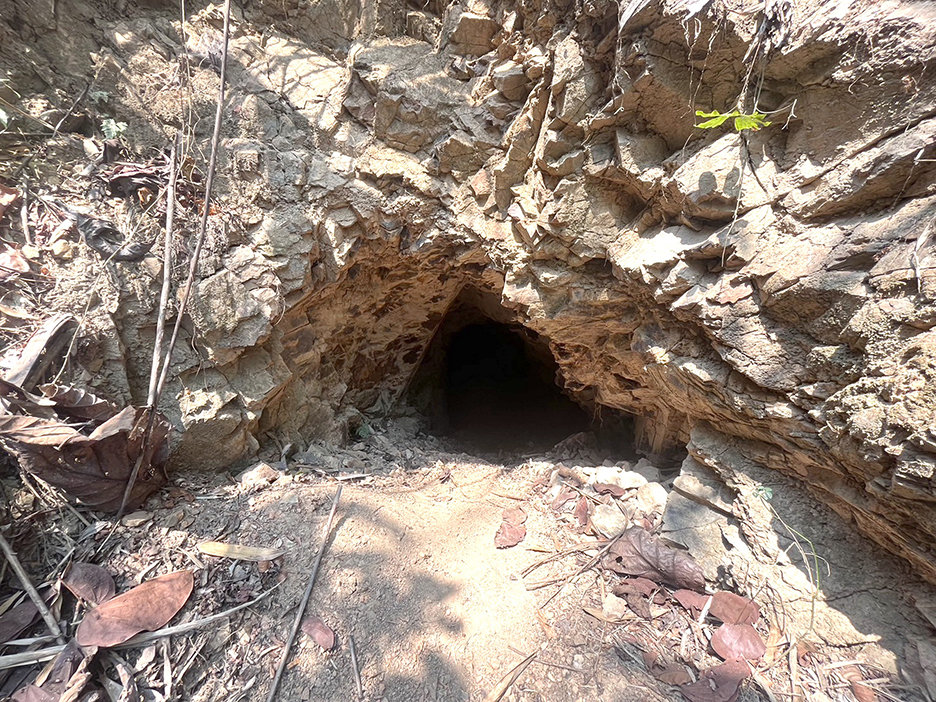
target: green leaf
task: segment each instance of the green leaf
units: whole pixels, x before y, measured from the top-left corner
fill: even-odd
[[[117,122],[111,118],[102,120],[101,127],[103,133],[107,139],[113,139],[122,135],[126,130],[128,126],[126,122]]]
[[[763,120],[766,115],[756,112],[749,115],[739,115],[735,118],[734,123],[735,129],[739,132],[748,129],[756,131],[771,124],[771,122]]]
[[[741,114],[736,110],[723,114],[716,110],[709,113],[702,111],[696,111],[695,115],[699,117],[712,118],[694,126],[705,129],[719,127],[730,118],[739,116]]]

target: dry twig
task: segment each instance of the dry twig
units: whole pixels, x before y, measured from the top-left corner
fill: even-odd
[[[275,698],[279,683],[286,666],[292,646],[301,623],[302,618],[313,589],[328,540],[331,529],[342,491],[343,486],[339,484],[328,519],[322,541],[305,591],[294,620],[293,625],[284,647],[282,656],[267,698],[267,702],[272,702]]]

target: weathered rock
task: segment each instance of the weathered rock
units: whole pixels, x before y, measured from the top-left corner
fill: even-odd
[[[713,3],[694,9],[688,34],[686,3],[674,0],[635,3],[517,4],[505,0],[415,9],[372,2],[356,13],[345,0],[332,0],[283,21],[273,3],[256,2],[234,35],[219,201],[189,311],[195,329],[181,346],[162,408],[185,433],[174,457],[179,463],[218,468],[248,457],[268,438],[340,440],[361,412],[385,413],[404,397],[433,337],[456,301],[470,299],[483,316],[527,330],[556,361],[563,390],[595,414],[622,412],[635,417],[637,448],[662,458],[688,446],[693,460],[716,471],[730,461],[762,465],[796,478],[846,518],[936,582],[936,279],[932,222],[936,212],[934,121],[936,84],[927,77],[936,57],[936,19],[929,4],[803,1],[794,24],[778,16],[766,24]],[[184,42],[173,14],[150,19],[104,19],[100,37],[75,38],[75,55],[99,52],[97,88],[110,94],[109,113],[123,115],[140,149],[165,146],[166,127],[183,123],[181,86],[147,84],[151,76],[179,75],[174,57]],[[100,291],[87,327],[102,355],[86,361],[92,382],[112,397],[144,397],[158,282],[147,279]],[[73,70],[40,31],[33,47],[3,25],[0,47],[10,87],[39,93]],[[218,79],[211,60],[217,18],[209,8],[188,22],[185,49],[206,59],[189,70],[200,91],[213,94]],[[731,110],[740,102],[742,111],[770,110],[771,126],[737,135],[731,125],[697,130],[693,111]],[[91,266],[80,275],[61,274],[52,307],[92,294]],[[675,486],[723,512],[731,499],[687,471]],[[198,103],[199,147],[206,149],[211,105]],[[748,75],[756,76],[761,103],[754,105]]]

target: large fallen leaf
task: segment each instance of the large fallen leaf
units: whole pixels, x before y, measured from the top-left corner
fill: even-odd
[[[703,590],[705,582],[702,568],[686,553],[667,546],[659,539],[640,527],[635,526],[628,529],[614,542],[602,561],[603,567],[621,574],[644,577],[659,583],[666,583],[679,588],[694,590]]]
[[[194,581],[191,571],[178,571],[149,580],[89,611],[85,616],[78,628],[76,639],[83,646],[95,646],[108,647],[122,643],[141,631],[152,631],[165,625],[182,608],[192,592]]]
[[[727,624],[754,624],[759,618],[760,610],[758,605],[745,597],[726,591],[718,591],[712,597],[712,603],[708,614]]]
[[[99,425],[87,436],[61,420],[6,414],[0,415],[0,439],[9,452],[16,456],[22,468],[92,508],[114,512],[119,508],[127,481],[134,466],[143,449],[143,434],[148,418],[147,410],[128,406]],[[170,425],[162,415],[158,415],[146,449],[141,470],[129,497],[128,507],[133,508],[143,503],[148,496],[166,482],[165,467],[168,457],[168,437]]]
[[[308,635],[324,650],[330,650],[335,647],[336,639],[334,631],[319,617],[314,615],[310,615],[303,620],[301,624],[302,631]]]
[[[761,636],[750,624],[723,624],[713,634],[710,642],[713,649],[718,655],[724,659],[742,658],[748,660],[756,660],[762,658],[766,651],[766,646]]]
[[[720,665],[702,671],[699,680],[694,683],[684,685],[679,688],[682,695],[691,702],[734,702],[737,698],[740,685],[743,680],[750,676],[751,670],[747,663],[740,659],[731,659]]]
[[[62,584],[77,597],[93,604],[99,605],[114,597],[116,589],[113,578],[107,570],[100,566],[94,564],[75,562],[68,569],[62,577]]]
[[[253,562],[270,561],[280,557],[286,552],[282,549],[276,549],[246,546],[238,544],[230,544],[214,541],[199,543],[197,547],[202,553],[209,555]]]
[[[494,538],[494,543],[497,548],[506,548],[514,546],[521,542],[525,538],[526,532],[526,528],[523,524],[526,520],[526,515],[520,508],[508,508],[504,510],[502,522]]]
[[[35,604],[28,599],[13,607],[0,616],[0,644],[14,639],[29,626],[35,620],[38,615],[38,610]]]

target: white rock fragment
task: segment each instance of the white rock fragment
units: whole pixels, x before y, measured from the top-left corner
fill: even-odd
[[[237,477],[238,481],[244,486],[249,488],[265,487],[279,478],[281,473],[265,462],[260,462]]]
[[[646,478],[638,473],[614,466],[601,466],[596,469],[590,482],[593,484],[600,483],[615,485],[624,489],[637,489],[648,482]]]
[[[651,482],[638,488],[634,499],[637,510],[641,513],[646,516],[653,514],[662,514],[665,508],[668,497],[668,492],[662,485],[656,482]]]
[[[613,504],[600,504],[595,507],[591,515],[591,521],[593,526],[599,531],[607,537],[615,537],[629,527],[630,523],[628,519],[621,511],[617,505]]]

